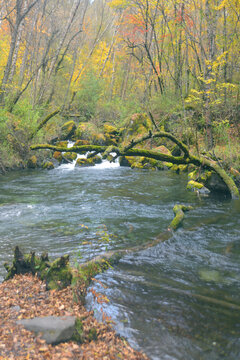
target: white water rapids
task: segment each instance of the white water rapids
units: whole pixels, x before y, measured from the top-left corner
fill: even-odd
[[[98,164],[95,164],[95,166],[90,168],[92,168],[97,170],[100,169],[107,169],[118,168],[120,165],[118,159],[113,162],[111,162],[103,158],[102,163]],[[73,162],[65,164],[60,165],[57,169],[62,170],[74,170],[78,159],[81,158],[87,158],[87,157],[89,153],[88,151],[86,154],[77,154],[77,157]],[[72,146],[74,146],[74,142],[69,141],[67,146],[69,149],[70,152]],[[114,156],[117,154],[113,153],[110,153],[110,155]],[[77,169],[81,170],[84,168],[78,167],[76,167]],[[98,155],[101,156],[101,154]],[[84,167],[85,169],[87,168],[85,167]]]

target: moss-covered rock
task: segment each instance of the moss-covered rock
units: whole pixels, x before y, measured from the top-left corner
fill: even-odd
[[[137,113],[126,119],[124,123],[124,129],[122,132],[121,139],[123,143],[124,144],[125,144],[129,143],[132,138],[136,138],[150,131],[150,130],[153,131],[153,126],[152,122],[146,114],[141,113]]]
[[[71,121],[66,122],[61,128],[61,137],[60,135],[61,140],[70,140],[74,134],[77,127],[76,126],[75,122],[71,120]]]
[[[59,162],[61,162],[63,157],[62,158],[62,153],[58,151],[55,151],[53,155],[53,158]]]
[[[213,171],[205,170],[200,172],[199,169],[195,169],[195,170],[188,174],[189,179],[190,179],[194,182],[201,183],[204,188],[203,190],[202,187],[200,192],[206,192],[204,193],[211,192],[222,192],[228,194],[229,190],[227,186],[217,173]]]
[[[79,167],[83,167],[94,166],[95,164],[93,158],[85,159],[87,158],[79,158],[79,160],[78,158],[75,166]]]
[[[163,170],[164,168],[164,166],[162,162],[157,160],[144,157],[135,157],[127,156],[125,157],[120,157],[119,162],[121,167],[122,166],[129,167],[133,168],[153,170]]]
[[[76,160],[77,156],[77,154],[72,152],[67,152],[65,153],[64,154],[64,158],[69,160],[72,161]]]
[[[49,161],[44,162],[42,164],[42,168],[45,169],[49,170],[54,169],[54,165],[53,162]]]
[[[89,145],[89,141],[87,140],[79,140],[81,139],[77,140],[74,144],[74,146],[76,146]]]
[[[173,164],[170,168],[170,170],[174,172],[179,173],[180,169],[179,171],[179,166],[177,164]]]
[[[68,141],[60,141],[56,143],[56,146],[65,147],[63,148],[67,147],[68,143]]]
[[[93,160],[94,164],[101,164],[102,163],[102,159],[101,156],[97,155],[96,154],[93,158],[92,156],[92,162]]]
[[[120,134],[117,128],[116,127],[109,124],[104,124],[104,134],[106,141],[106,145],[117,145],[117,144],[119,140],[119,136]]]
[[[178,165],[179,173],[184,173],[188,171],[188,165]]]
[[[34,169],[37,168],[38,164],[37,157],[34,155],[30,157],[27,162],[27,167],[30,168]]]
[[[198,193],[203,194],[201,195],[206,195],[210,193],[210,190],[206,188],[203,184],[196,181],[190,180],[187,185],[187,189],[189,190],[196,191]]]
[[[191,180],[190,180],[187,185],[187,189],[195,189],[199,190],[203,188],[204,186],[204,185],[198,182]]]

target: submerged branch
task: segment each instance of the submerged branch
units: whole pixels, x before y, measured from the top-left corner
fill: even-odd
[[[184,212],[194,209],[193,208],[192,206],[179,205],[175,205],[173,209],[173,211],[175,214],[175,216],[171,223],[169,227],[169,229],[176,230],[181,224],[184,218]]]

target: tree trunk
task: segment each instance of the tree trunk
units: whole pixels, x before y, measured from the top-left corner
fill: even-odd
[[[106,154],[110,152],[116,152],[117,156],[141,156],[167,162],[170,162],[174,164],[193,164],[200,167],[204,166],[212,171],[216,172],[220,177],[227,187],[232,198],[239,198],[239,192],[237,187],[233,180],[217,163],[202,156],[197,157],[190,154],[188,147],[170,133],[160,131],[160,132],[153,133],[150,131],[149,133],[136,140],[132,140],[129,145],[123,148],[114,146],[105,146],[91,145],[75,146],[71,147],[71,151],[77,153],[81,154],[89,151],[93,151]],[[147,140],[153,138],[167,138],[176,144],[180,148],[183,153],[183,156],[176,156],[164,154],[157,151],[144,149],[134,148],[134,146]],[[46,149],[62,152],[69,152],[70,150],[66,147],[55,146],[47,144],[38,144],[31,146],[31,150]]]

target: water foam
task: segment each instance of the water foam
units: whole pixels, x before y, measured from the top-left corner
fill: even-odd
[[[109,169],[118,168],[120,165],[118,159],[114,161],[116,162],[111,162],[107,160],[103,160],[102,163],[98,164],[97,163],[94,167],[90,167],[88,168],[99,170],[105,169]],[[69,163],[60,165],[57,169],[60,170],[74,170],[78,159],[83,158],[87,158],[87,157],[90,152],[85,153],[87,154],[77,154],[77,158],[71,162]],[[74,146],[74,142],[68,141],[67,148],[70,149],[71,149],[72,146]],[[116,156],[116,153],[110,153],[113,157]],[[101,154],[98,155],[101,156]],[[81,169],[81,167],[78,168]]]

